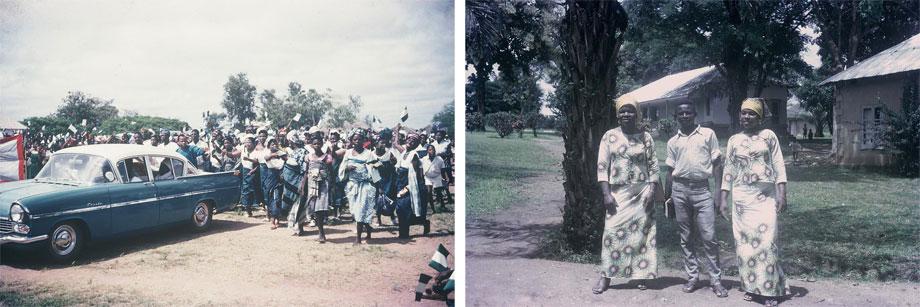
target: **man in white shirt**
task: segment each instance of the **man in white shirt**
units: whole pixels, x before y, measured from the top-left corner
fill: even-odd
[[[688,275],[688,281],[682,290],[688,293],[694,291],[699,280],[699,264],[694,245],[699,244],[704,254],[710,276],[711,289],[719,297],[725,297],[729,294],[721,284],[721,271],[719,261],[719,244],[715,238],[715,208],[719,207],[714,202],[709,186],[709,179],[715,177],[716,192],[720,190],[722,171],[722,159],[718,140],[712,129],[702,127],[695,123],[696,112],[690,103],[678,104],[675,116],[680,128],[677,134],[670,139],[667,144],[665,198],[674,204],[680,239],[680,246],[683,253],[685,270]]]

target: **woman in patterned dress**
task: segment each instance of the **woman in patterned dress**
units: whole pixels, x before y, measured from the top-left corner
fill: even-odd
[[[609,286],[611,278],[622,278],[638,280],[638,288],[643,291],[647,288],[645,281],[657,277],[656,234],[655,221],[652,214],[654,197],[658,182],[659,167],[655,152],[652,136],[638,127],[638,121],[641,117],[636,100],[629,96],[624,96],[616,100],[616,109],[619,126],[606,132],[600,144],[597,167],[599,184],[604,196],[606,215],[602,243],[601,265],[600,270],[602,275],[593,289],[594,294],[603,293]]]
[[[740,121],[743,131],[732,136],[727,143],[725,168],[722,186],[720,210],[725,217],[727,209],[729,190],[733,201],[732,220],[733,233],[736,244],[742,290],[746,292],[744,299],[750,301],[754,295],[764,296],[764,306],[776,306],[778,302],[777,298],[785,295],[787,286],[784,275],[779,263],[778,248],[775,241],[778,235],[777,222],[777,214],[785,209],[786,201],[786,174],[779,140],[773,131],[760,127],[764,112],[764,101],[759,98],[748,98],[741,104]]]
[[[347,181],[345,192],[352,213],[357,225],[356,245],[361,243],[361,234],[367,231],[367,239],[371,238],[372,229],[370,224],[375,213],[374,209],[376,192],[373,182],[379,181],[379,175],[373,165],[377,162],[377,158],[372,151],[365,148],[366,144],[364,135],[360,132],[354,132],[351,138],[353,148],[348,150],[345,154],[339,172],[339,180]]]
[[[295,236],[301,235],[303,227],[302,224],[306,215],[303,209],[303,190],[305,162],[307,151],[304,147],[304,141],[296,137],[291,143],[293,146],[286,148],[287,154],[281,177],[283,186],[282,200],[284,207],[289,209],[287,220],[288,220],[288,228],[292,230]],[[297,135],[292,133],[291,135]]]

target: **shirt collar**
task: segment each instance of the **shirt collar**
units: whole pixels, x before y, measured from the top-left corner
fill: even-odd
[[[682,130],[679,127],[678,130],[678,135],[684,137],[688,137],[693,134],[696,133],[700,133],[699,130],[701,126],[698,124],[697,124],[693,131],[688,134],[684,134]]]

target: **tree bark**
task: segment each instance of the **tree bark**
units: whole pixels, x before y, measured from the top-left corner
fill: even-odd
[[[599,250],[603,224],[602,196],[597,186],[597,155],[600,142],[604,133],[615,126],[613,103],[616,94],[617,56],[628,21],[626,12],[617,1],[573,1],[567,3],[566,14],[562,22],[561,36],[563,51],[563,80],[569,80],[573,89],[569,100],[562,107],[566,121],[563,135],[565,150],[563,159],[565,199],[563,214],[563,232],[569,247],[578,252]]]

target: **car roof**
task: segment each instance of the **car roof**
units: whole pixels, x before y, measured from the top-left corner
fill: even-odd
[[[59,154],[70,153],[95,155],[105,157],[114,163],[127,157],[142,155],[150,155],[165,156],[177,159],[186,160],[184,157],[175,151],[171,151],[161,147],[156,147],[148,145],[128,144],[96,144],[94,145],[88,145],[72,147],[57,151],[55,154]]]

